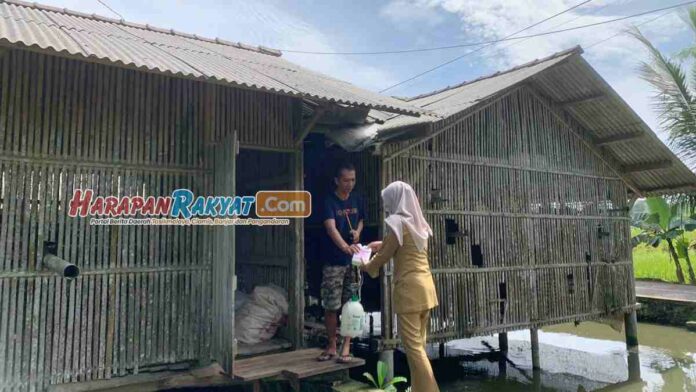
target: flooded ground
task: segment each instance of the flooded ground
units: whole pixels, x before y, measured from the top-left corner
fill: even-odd
[[[685,329],[639,323],[640,348],[638,357],[640,372],[640,380],[629,382],[629,356],[625,346],[624,335],[603,324],[588,322],[575,327],[571,324],[544,328],[539,334],[542,373],[533,374],[532,369],[529,331],[521,331],[508,334],[509,346],[508,361],[503,364],[483,355],[498,347],[497,336],[455,341],[447,345],[448,356],[468,355],[482,358],[465,362],[437,361],[436,372],[443,391],[600,391],[643,392],[662,391],[696,391],[696,334]]]

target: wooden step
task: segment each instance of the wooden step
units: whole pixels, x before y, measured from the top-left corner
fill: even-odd
[[[365,365],[365,361],[360,358],[354,358],[353,362],[349,364],[344,364],[338,363],[334,360],[320,362],[315,359],[322,353],[322,349],[305,349],[301,350],[261,356],[247,359],[238,360],[234,362],[234,369],[233,373],[235,378],[244,381],[252,381],[266,378],[279,376],[297,380],[323,374],[335,372]]]

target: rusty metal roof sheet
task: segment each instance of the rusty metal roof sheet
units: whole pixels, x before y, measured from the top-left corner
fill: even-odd
[[[206,81],[227,83],[235,86],[300,97],[306,99],[382,110],[388,112],[419,116],[424,111],[407,102],[359,88],[351,84],[304,68],[283,59],[279,51],[263,47],[257,47],[215,39],[210,39],[180,32],[47,6],[15,0],[0,0],[0,44],[37,49],[49,53],[58,53],[81,59],[96,59],[128,67],[174,75],[195,78]]]

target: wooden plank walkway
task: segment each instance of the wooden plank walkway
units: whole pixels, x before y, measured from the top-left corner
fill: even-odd
[[[299,390],[299,380],[314,376],[346,370],[354,367],[363,366],[366,362],[360,358],[354,358],[353,362],[349,364],[341,364],[334,361],[328,361],[320,362],[315,359],[322,353],[322,349],[305,349],[303,350],[293,351],[244,359],[235,361],[233,373],[235,379],[246,381],[257,381],[265,378],[278,377],[282,377],[289,380],[294,390]]]
[[[696,286],[690,285],[682,285],[669,283],[649,281],[636,281],[636,297],[641,298],[660,299],[665,300],[692,303],[696,303]]]

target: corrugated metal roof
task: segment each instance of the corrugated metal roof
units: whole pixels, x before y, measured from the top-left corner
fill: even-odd
[[[429,123],[435,131],[439,126],[448,124],[447,117],[477,109],[479,104],[523,83],[528,83],[550,100],[559,103],[581,100],[588,97],[601,96],[598,100],[588,100],[581,103],[564,107],[571,116],[589,132],[592,140],[606,140],[615,135],[640,134],[637,137],[603,145],[602,151],[612,157],[622,168],[615,168],[644,195],[652,195],[681,192],[696,192],[696,176],[655,134],[629,106],[582,57],[582,49],[577,47],[511,69],[441,90],[412,98],[406,101],[442,116],[444,120],[431,116],[416,118],[385,113],[372,110],[369,116],[385,123],[369,128],[370,134],[361,133],[366,141],[352,144],[363,146],[390,139],[391,135],[401,134],[408,129],[419,133]],[[670,161],[672,166],[652,170],[627,172],[623,168],[648,162],[659,162]]]
[[[577,49],[573,48],[569,50],[555,54],[547,58],[531,62],[508,70],[447,87],[443,89],[406,99],[406,101],[424,109],[431,111],[433,115],[424,116],[417,118],[396,115],[389,113],[383,113],[374,110],[369,113],[371,117],[385,122],[379,130],[384,131],[393,129],[439,121],[441,118],[445,118],[461,112],[494,95],[526,80],[530,77],[563,61],[575,54]]]
[[[561,65],[547,70],[534,76],[532,82],[544,95],[557,102],[569,102],[581,100],[588,97],[601,97],[565,107],[568,112],[574,118],[590,133],[593,140],[597,141],[620,135],[637,134],[638,137],[604,145],[601,150],[611,156],[623,167],[618,169],[645,195],[655,195],[682,192],[696,192],[696,176],[657,136],[650,128],[592,67],[582,56],[577,55]],[[670,167],[632,172],[626,172],[621,168],[652,162],[665,162],[671,162]]]
[[[51,7],[18,1],[0,0],[0,42],[14,46],[38,48],[46,52],[58,52],[79,58],[91,58],[140,69],[231,84],[241,87],[300,97],[307,99],[377,109],[389,112],[416,115],[425,112],[409,103],[359,88],[351,84],[304,68],[283,59],[278,51],[215,39],[209,39],[179,32]]]

